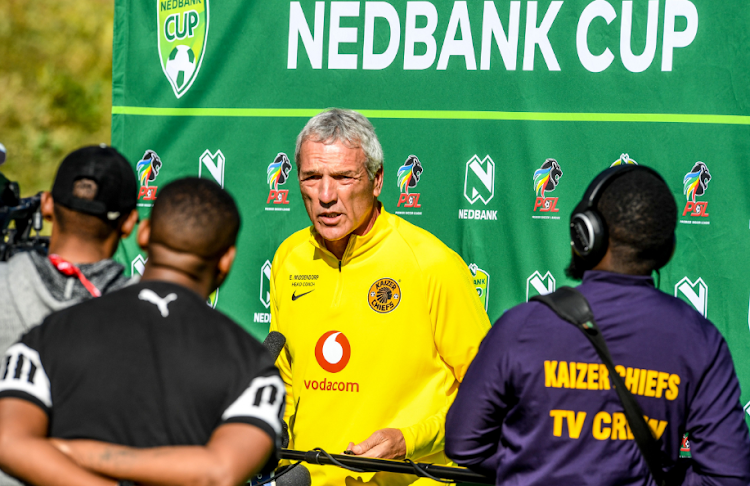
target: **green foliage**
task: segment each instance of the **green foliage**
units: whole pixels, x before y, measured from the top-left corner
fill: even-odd
[[[0,129],[0,142],[6,146],[8,157],[6,164],[0,169],[8,178],[19,182],[24,197],[50,188],[58,165],[65,155],[80,146],[110,141],[113,0],[1,0],[0,5]]]

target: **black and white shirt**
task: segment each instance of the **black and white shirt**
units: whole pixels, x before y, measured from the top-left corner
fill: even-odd
[[[269,434],[278,448],[285,397],[285,389],[272,358],[261,344],[226,316],[210,308],[200,296],[185,288],[171,283],[150,281],[121,290],[50,315],[40,326],[34,328],[8,349],[0,368],[0,397],[18,397],[34,403],[48,414],[50,421],[49,435],[63,439],[87,438],[137,447],[150,447],[170,445],[204,445],[217,427],[225,423],[240,422],[257,426]]]

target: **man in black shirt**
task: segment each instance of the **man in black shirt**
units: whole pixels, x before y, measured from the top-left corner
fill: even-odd
[[[161,191],[149,221],[142,222],[137,241],[150,253],[141,283],[54,314],[8,349],[0,371],[0,467],[30,484],[77,485],[115,484],[108,477],[153,484],[239,484],[266,465],[274,466],[284,401],[284,386],[270,356],[258,342],[227,317],[205,305],[207,296],[224,280],[234,260],[239,214],[232,198],[213,182],[194,178],[175,181]],[[55,443],[47,437],[65,439]]]

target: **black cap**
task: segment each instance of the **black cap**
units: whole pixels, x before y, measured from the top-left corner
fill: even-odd
[[[52,196],[55,203],[76,211],[113,221],[135,209],[137,198],[137,182],[133,169],[125,158],[114,148],[102,144],[97,146],[90,146],[79,149],[66,156],[59,168],[52,189]],[[78,198],[73,195],[74,183],[81,179],[90,179],[97,183],[97,193],[93,200]]]

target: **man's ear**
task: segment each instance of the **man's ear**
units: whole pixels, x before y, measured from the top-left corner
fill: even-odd
[[[377,171],[373,180],[374,187],[373,190],[374,197],[377,198],[380,194],[382,190],[383,180],[383,167],[381,166],[378,171]]]
[[[222,275],[221,282],[227,276],[234,262],[236,255],[237,250],[236,246],[232,245],[220,258],[217,266],[218,272]]]
[[[120,230],[123,238],[127,238],[132,232],[135,226],[138,222],[139,216],[137,209],[133,209],[121,225]]]
[[[236,254],[236,246],[233,245],[221,256],[217,265],[216,276],[213,285],[214,290],[220,286],[226,278],[234,262]]]
[[[151,230],[150,225],[150,219],[145,220],[140,222],[138,229],[136,241],[140,248],[145,251],[147,250],[150,238],[150,234]]]
[[[50,192],[46,191],[41,193],[41,199],[40,208],[43,218],[47,221],[53,221],[54,205],[54,201]]]

